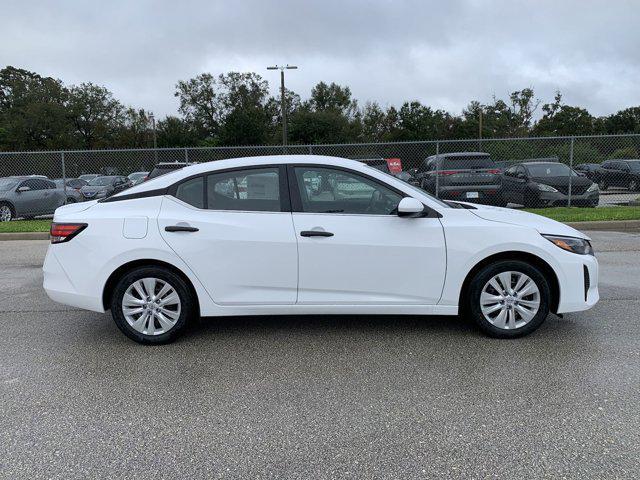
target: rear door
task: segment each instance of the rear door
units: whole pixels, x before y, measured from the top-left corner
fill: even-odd
[[[172,190],[172,195],[164,198],[158,220],[161,235],[169,245],[193,271],[218,305],[295,304],[297,291],[297,247],[290,210],[285,166],[263,166],[254,168],[243,168],[211,173],[185,180]]]
[[[435,304],[439,301],[445,276],[446,258],[443,230],[438,218],[402,218],[397,216],[396,207],[404,194],[366,175],[336,167],[292,165],[289,169],[289,183],[292,192],[293,220],[298,243],[299,265],[298,304],[381,304]]]

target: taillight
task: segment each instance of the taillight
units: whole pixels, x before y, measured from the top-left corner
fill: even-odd
[[[452,175],[461,173],[460,171],[448,170],[445,170],[437,172],[441,175]]]
[[[75,236],[87,227],[87,223],[52,223],[50,231],[51,242],[52,244],[61,243],[71,240]]]
[[[495,174],[500,174],[501,172],[501,170],[499,169],[491,169],[486,171],[488,172],[486,173]]]

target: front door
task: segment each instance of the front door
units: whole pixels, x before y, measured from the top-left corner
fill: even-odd
[[[308,166],[290,166],[289,183],[292,188],[293,221],[297,237],[299,261],[298,304],[435,304],[439,301],[445,276],[446,259],[443,229],[437,218],[401,218],[396,215],[396,207],[404,195],[374,179],[356,172],[330,167]]]
[[[158,220],[161,235],[168,244],[193,271],[215,302],[221,305],[282,305],[295,303],[297,290],[297,248],[288,199],[283,167],[260,167],[207,174],[181,182],[174,192],[175,197],[165,197]]]

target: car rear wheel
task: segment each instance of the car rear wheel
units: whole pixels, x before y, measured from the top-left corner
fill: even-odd
[[[137,268],[128,272],[119,280],[112,295],[111,306],[112,315],[116,324],[125,335],[137,342],[145,344],[161,344],[170,342],[177,338],[193,313],[195,299],[184,279],[170,270],[155,266]]]
[[[522,261],[509,260],[494,263],[486,266],[476,273],[470,284],[466,298],[466,309],[482,331],[491,336],[499,338],[513,338],[531,333],[543,323],[549,313],[550,291],[548,282],[540,270],[534,266]]]
[[[0,203],[0,222],[6,222],[10,221],[15,217],[15,213],[11,205],[5,202],[1,202],[3,203]]]

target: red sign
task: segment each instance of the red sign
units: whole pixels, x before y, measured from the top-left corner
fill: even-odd
[[[395,174],[400,173],[402,170],[402,166],[401,159],[399,158],[390,158],[386,159],[387,163],[390,173]]]

